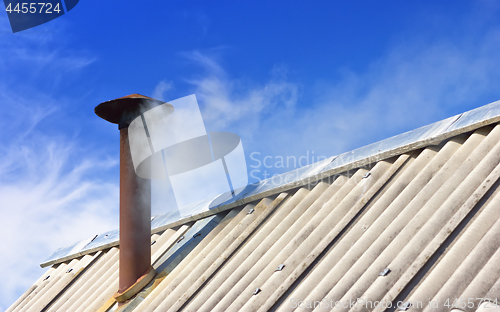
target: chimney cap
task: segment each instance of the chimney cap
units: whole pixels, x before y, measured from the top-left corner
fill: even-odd
[[[154,107],[165,104],[170,108],[172,113],[174,109],[172,105],[165,102],[154,99],[153,98],[138,94],[132,94],[119,98],[104,102],[95,107],[94,112],[95,110],[96,115],[112,123],[119,124],[119,128],[128,127],[131,121],[144,112]]]

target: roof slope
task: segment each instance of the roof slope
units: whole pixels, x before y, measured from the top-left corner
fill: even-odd
[[[118,308],[112,297],[118,288],[118,247],[109,247],[55,265],[30,288],[8,311],[284,311],[306,308],[317,311],[394,311],[396,304],[409,311],[449,311],[456,307],[463,311],[496,311],[483,297],[495,302],[500,296],[500,184],[500,125],[493,124],[446,139],[439,144],[406,151],[387,159],[374,161],[364,166],[341,172],[297,188],[279,190],[259,200],[163,231],[152,235],[152,262],[158,274],[147,287],[126,305]]]

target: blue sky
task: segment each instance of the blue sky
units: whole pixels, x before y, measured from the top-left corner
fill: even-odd
[[[0,209],[1,258],[0,311],[4,310],[44,272],[37,266],[57,248],[118,227],[118,128],[96,117],[92,109],[101,102],[133,93],[138,93],[169,101],[195,93],[208,131],[231,131],[241,136],[250,170],[257,169],[273,174],[288,171],[293,168],[252,168],[251,152],[257,158],[284,156],[331,156],[419,127],[500,99],[500,5],[495,1],[319,1],[312,3],[288,1],[147,1],[81,1],[71,12],[46,24],[15,34],[11,33],[6,13],[0,13]],[[153,213],[162,213],[162,207],[154,207]]]

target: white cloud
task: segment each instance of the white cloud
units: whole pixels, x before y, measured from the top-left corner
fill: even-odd
[[[247,156],[253,151],[258,151],[264,155],[305,155],[307,150],[315,151],[317,155],[332,156],[439,120],[488,103],[478,101],[488,95],[494,94],[500,81],[500,60],[497,55],[500,48],[500,29],[492,29],[479,37],[465,34],[461,41],[453,42],[446,40],[434,42],[407,43],[394,46],[387,55],[373,61],[369,67],[359,72],[343,69],[340,81],[318,83],[315,87],[316,93],[310,99],[300,95],[301,85],[288,79],[281,69],[281,76],[274,70],[269,80],[263,84],[251,84],[242,78],[232,78],[214,59],[197,51],[184,55],[205,69],[206,74],[200,78],[189,80],[203,108],[203,116],[208,128],[212,131],[227,130],[241,135]],[[279,171],[286,171],[293,168],[284,168]]]
[[[0,246],[3,255],[0,259],[0,273],[4,281],[0,284],[0,291],[3,295],[0,301],[0,310],[5,309],[21,295],[43,272],[38,265],[58,248],[117,227],[117,206],[118,190],[117,185],[108,182],[95,179],[93,172],[105,170],[117,165],[116,161],[97,156],[93,157],[84,152],[74,138],[48,136],[36,128],[39,122],[50,122],[50,112],[32,103],[28,108],[18,104],[17,108],[24,113],[14,118],[2,119],[2,128],[9,130],[10,140],[5,140],[0,150],[0,209],[2,216],[0,220],[0,235],[3,239]]]
[[[5,310],[44,273],[39,264],[58,248],[118,227],[118,186],[103,179],[100,173],[117,166],[117,161],[95,152],[89,155],[84,149],[82,138],[65,128],[64,123],[59,123],[61,109],[64,102],[52,94],[57,92],[57,86],[64,77],[76,75],[95,60],[84,53],[72,53],[59,38],[55,40],[57,33],[50,33],[51,22],[44,29],[49,32],[10,34],[6,18],[0,18],[0,35],[9,40],[0,40],[0,50],[2,57],[0,61],[0,123],[2,127],[0,134],[0,231],[1,243],[0,274],[2,278],[0,285],[0,311]],[[44,89],[37,85],[36,81],[46,84]]]
[[[197,51],[190,53],[184,53],[184,56],[203,67],[206,71],[206,76],[200,78],[187,80],[195,87],[195,94],[203,104],[203,118],[209,129],[215,131],[234,127],[237,122],[240,136],[243,132],[250,137],[260,125],[263,118],[272,114],[291,116],[290,112],[294,111],[297,101],[299,90],[299,84],[287,81],[282,69],[273,69],[273,78],[264,85],[249,85],[237,79],[230,79],[222,67],[213,59]]]
[[[89,176],[92,171],[107,169],[118,164],[114,161],[88,158],[71,140],[48,137],[40,133],[35,135],[25,136],[2,148],[0,159],[0,202],[2,217],[0,221],[0,237],[3,237],[0,247],[3,257],[0,258],[0,269],[3,280],[0,287],[3,297],[0,303],[0,310],[6,308],[44,272],[37,266],[49,256],[51,252],[61,247],[117,227],[117,207],[118,189],[116,185],[102,181],[97,181]]]

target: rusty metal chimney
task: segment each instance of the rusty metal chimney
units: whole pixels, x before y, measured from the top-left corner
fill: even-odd
[[[161,105],[168,105],[173,110],[172,105],[138,94],[127,96],[99,104],[95,109],[95,113],[100,117],[112,123],[118,124],[120,135],[120,242],[119,265],[119,289],[114,298],[119,302],[128,300],[150,282],[155,275],[154,270],[151,265],[151,180],[140,178],[135,172],[130,148],[128,128],[131,122],[149,109]]]

